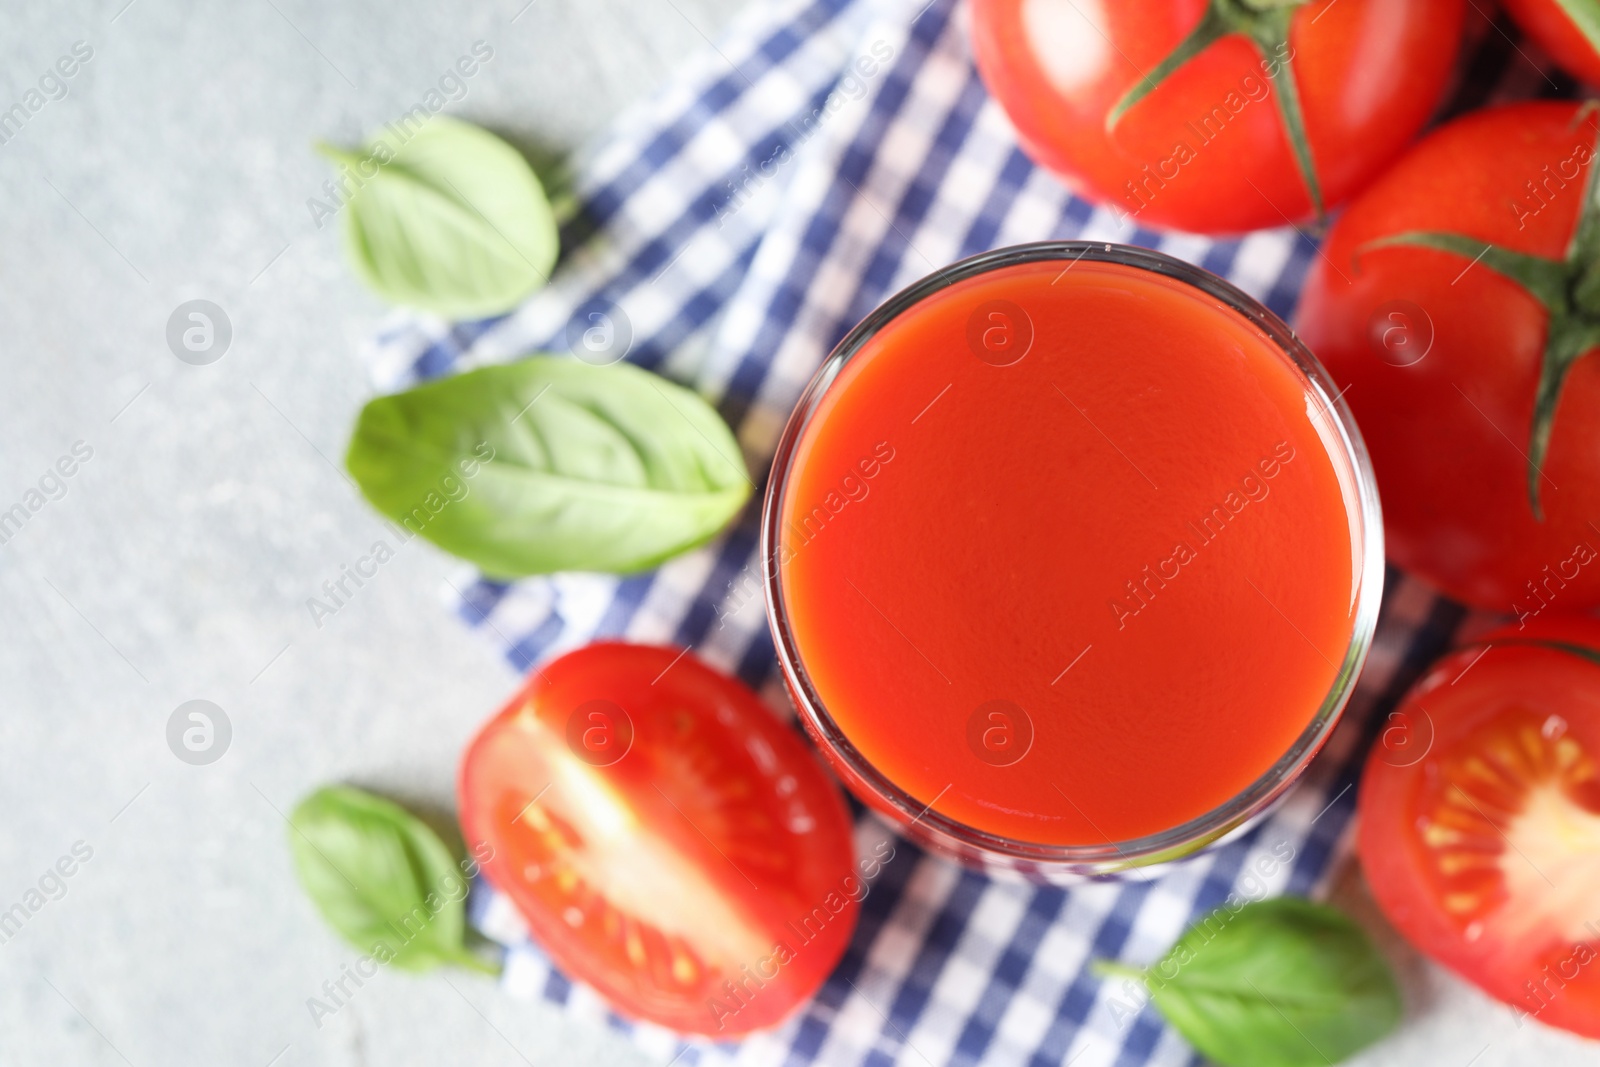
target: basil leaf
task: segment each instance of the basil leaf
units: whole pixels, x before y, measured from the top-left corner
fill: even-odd
[[[389,801],[349,786],[323,787],[304,799],[291,815],[290,846],[300,882],[326,919],[350,944],[386,963],[409,970],[425,970],[446,962],[492,972],[496,968],[464,948],[467,879],[448,848],[424,822]]]
[[[553,215],[540,182],[525,159],[509,145],[484,129],[436,115],[402,141],[405,130],[393,123],[356,153],[321,144],[317,149],[343,168],[340,178],[354,193],[343,211],[346,251],[356,271],[377,294],[389,301],[454,319],[481,318],[506,312],[547,281],[556,259],[559,241]]]
[[[1377,1041],[1396,1026],[1402,1013],[1399,991],[1388,965],[1357,925],[1338,911],[1297,898],[1279,898],[1244,905],[1238,912],[1224,906],[1189,929],[1162,961],[1140,974],[1158,1008],[1172,1025],[1206,1057],[1225,1067],[1326,1067]],[[1122,967],[1113,964],[1104,971],[1123,974]]]
[[[483,367],[368,402],[357,422],[345,463],[368,500],[387,517],[502,579],[567,570],[630,572],[648,568],[711,538],[740,510],[752,490],[737,442],[716,411],[694,393],[629,364],[599,367],[568,359],[533,357],[516,363]]]

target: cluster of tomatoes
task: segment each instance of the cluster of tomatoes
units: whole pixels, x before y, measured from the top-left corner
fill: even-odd
[[[1341,205],[1305,286],[1296,327],[1343,387],[1374,459],[1392,560],[1465,603],[1517,616],[1517,623],[1437,664],[1385,726],[1363,779],[1361,849],[1370,884],[1387,914],[1416,945],[1533,1018],[1600,1037],[1600,621],[1570,614],[1600,605],[1600,434],[1600,366],[1583,359],[1600,340],[1600,214],[1595,211],[1597,112],[1575,102],[1520,103],[1470,113],[1409,144],[1435,110],[1455,70],[1469,0],[972,0],[973,47],[981,71],[1034,157],[1082,193],[1137,224],[1222,234],[1321,218]],[[744,686],[673,650],[600,643],[547,664],[473,742],[462,765],[461,810],[467,840],[493,846],[487,873],[514,900],[551,956],[625,1013],[686,1031],[729,1037],[777,1022],[813,993],[845,952],[868,881],[894,856],[887,843],[858,860],[841,795],[802,741]],[[1504,0],[1527,32],[1576,75],[1600,85],[1600,15],[1588,0]]]
[[[1517,623],[1435,665],[1385,726],[1362,780],[1360,850],[1371,888],[1388,916],[1415,945],[1508,1003],[1522,1016],[1600,1037],[1600,635],[1600,622],[1579,614],[1600,603],[1600,361],[1586,359],[1600,343],[1600,209],[1596,206],[1598,105],[1571,101],[1518,102],[1468,113],[1413,141],[1450,85],[1468,18],[1488,17],[1467,0],[972,0],[977,65],[1033,157],[1124,222],[1220,235],[1317,219],[1340,206],[1305,285],[1294,325],[1340,385],[1374,460],[1391,560],[1463,603],[1516,617]],[[1502,0],[1508,16],[1573,76],[1600,86],[1600,6],[1575,0]]]

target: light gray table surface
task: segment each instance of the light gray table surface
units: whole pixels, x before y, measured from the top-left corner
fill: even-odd
[[[306,206],[330,171],[308,146],[318,137],[350,143],[415,102],[477,40],[495,50],[451,111],[530,144],[570,149],[655,85],[729,19],[741,0],[344,0],[141,0],[8,4],[0,36],[0,112],[21,100],[81,40],[93,54],[0,150],[0,512],[27,501],[42,479],[53,494],[0,549],[0,912],[21,901],[74,845],[93,854],[0,947],[0,1065],[190,1065],[635,1064],[647,1061],[616,1037],[573,1024],[548,1006],[509,1001],[488,978],[381,973],[318,1029],[305,1003],[353,954],[327,930],[293,881],[282,814],[308,789],[338,779],[376,788],[430,813],[449,813],[459,748],[518,681],[500,657],[441,608],[438,590],[456,565],[421,543],[406,548],[319,630],[304,602],[372,542],[379,524],[334,467],[370,382],[356,352],[386,311],[345,269],[335,227],[315,228]],[[1405,973],[1411,1012],[1404,1031],[1359,1061],[1368,1065],[1600,1064],[1600,1048],[1527,1024],[1411,955],[1373,921]],[[164,339],[173,308],[198,297],[222,306],[234,328],[228,353],[208,367],[179,362]],[[227,754],[206,767],[182,764],[166,745],[167,720],[181,702],[213,700],[233,723]],[[76,445],[93,456],[59,484],[45,476]],[[1341,895],[1361,909],[1358,883]]]

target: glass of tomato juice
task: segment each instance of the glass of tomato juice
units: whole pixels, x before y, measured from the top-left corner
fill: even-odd
[[[899,293],[854,327],[816,374],[783,432],[764,503],[762,542],[769,617],[782,667],[806,728],[849,788],[921,843],[973,865],[1041,880],[1069,881],[1177,859],[1244,828],[1283,796],[1335,727],[1371,643],[1384,581],[1381,519],[1372,470],[1356,427],[1323,368],[1278,317],[1240,290],[1205,271],[1154,251],[1102,243],[1050,242],[995,250],[951,265]]]

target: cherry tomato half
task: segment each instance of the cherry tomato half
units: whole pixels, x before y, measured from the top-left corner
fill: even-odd
[[[1550,610],[1574,611],[1600,605],[1600,442],[1591,429],[1600,418],[1600,365],[1589,355],[1600,334],[1600,291],[1579,282],[1600,258],[1600,247],[1573,250],[1597,135],[1595,112],[1572,102],[1535,102],[1485,109],[1432,132],[1352,204],[1333,227],[1302,293],[1295,327],[1340,385],[1369,447],[1383,503],[1389,558],[1464,602],[1521,617]],[[1504,273],[1527,268],[1541,275],[1532,289]],[[1455,251],[1417,245],[1417,234],[1456,243]],[[1534,294],[1541,288],[1555,301],[1560,319]]]
[[[1414,946],[1528,1017],[1589,1036],[1600,1036],[1600,619],[1551,617],[1502,630],[1439,661],[1396,710],[1368,760],[1359,798],[1359,851],[1367,879],[1385,915]]]
[[[974,54],[985,83],[1008,114],[1030,156],[1063,177],[1075,190],[1134,222],[1201,233],[1237,233],[1309,218],[1316,208],[1308,179],[1314,179],[1325,208],[1340,203],[1373,178],[1422,127],[1447,85],[1463,30],[1464,0],[972,0]],[[1301,155],[1290,132],[1295,123],[1304,128]]]
[[[1591,0],[1503,0],[1503,6],[1521,28],[1565,69],[1590,85],[1600,85],[1600,54],[1592,34],[1600,34],[1600,12],[1596,11]],[[1587,26],[1588,32],[1578,23],[1580,18]]]
[[[731,1036],[776,1024],[816,991],[848,945],[865,888],[853,862],[851,822],[838,790],[802,740],[746,687],[673,648],[601,642],[568,654],[533,672],[525,688],[479,732],[464,756],[459,784],[462,828],[469,844],[494,848],[485,873],[518,906],[534,937],[563,971],[594,986],[620,1013],[685,1032]]]

